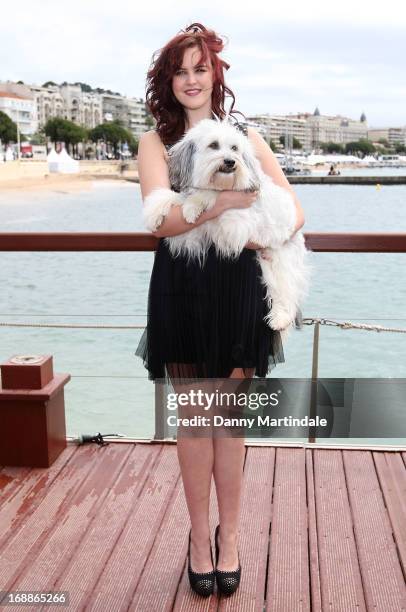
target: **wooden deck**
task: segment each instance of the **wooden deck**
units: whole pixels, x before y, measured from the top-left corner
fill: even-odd
[[[180,474],[175,444],[114,442],[104,447],[93,445],[77,447],[71,443],[50,469],[3,467],[0,472],[0,590],[70,591],[70,610],[122,611],[126,610],[165,611],[217,610],[294,612],[299,611],[367,611],[398,612],[406,609],[405,575],[406,567],[406,452],[247,446],[239,543],[242,572],[241,588],[230,598],[201,599],[189,589],[186,562],[189,521]],[[211,514],[213,532],[217,521],[217,507],[213,483]],[[13,606],[13,610],[41,610],[50,608]]]

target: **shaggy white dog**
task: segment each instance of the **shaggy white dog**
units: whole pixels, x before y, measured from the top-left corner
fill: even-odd
[[[181,254],[197,258],[203,264],[208,249],[213,243],[218,253],[225,257],[238,257],[246,244],[251,241],[260,245],[266,250],[256,255],[262,271],[262,280],[267,290],[266,297],[270,311],[265,320],[275,330],[286,330],[296,319],[301,318],[300,304],[308,290],[310,268],[306,260],[307,252],[302,234],[299,230],[292,237],[296,219],[296,210],[293,198],[289,191],[276,185],[263,171],[249,139],[227,120],[204,119],[186,133],[183,138],[170,149],[168,165],[171,185],[181,193],[164,188],[155,190],[145,198],[143,210],[145,226],[151,231],[155,231],[161,224],[173,205],[181,205],[185,220],[193,224],[202,212],[214,206],[219,190],[259,190],[258,199],[248,208],[227,210],[220,215],[180,235],[165,238],[174,257]]]

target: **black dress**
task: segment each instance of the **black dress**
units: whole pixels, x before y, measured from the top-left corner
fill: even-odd
[[[264,377],[278,363],[285,362],[280,333],[271,329],[264,319],[268,311],[265,287],[261,281],[261,270],[256,258],[256,250],[245,248],[237,259],[226,259],[217,254],[214,245],[210,247],[203,268],[197,260],[181,256],[173,257],[164,238],[160,238],[156,252],[150,282],[148,299],[147,322],[135,354],[141,357],[152,381],[159,379],[168,382],[175,379],[228,378],[234,368],[255,369],[255,376]],[[246,134],[245,124],[236,124]]]

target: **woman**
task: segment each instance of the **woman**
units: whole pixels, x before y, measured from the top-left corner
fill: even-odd
[[[268,312],[256,254],[259,245],[249,242],[237,260],[221,259],[211,246],[204,266],[181,257],[173,258],[163,238],[181,234],[221,214],[227,209],[250,207],[256,198],[256,193],[220,191],[214,207],[202,213],[195,223],[188,223],[183,219],[181,207],[175,206],[154,234],[160,239],[155,256],[148,297],[148,323],[135,354],[143,358],[150,380],[170,380],[176,391],[193,388],[193,382],[198,381],[198,387],[213,390],[217,378],[250,380],[254,375],[263,377],[278,363],[284,361],[280,334],[270,329],[263,319]],[[141,191],[143,199],[155,188],[171,188],[168,175],[167,150],[189,129],[202,119],[225,116],[224,102],[226,93],[232,98],[231,115],[235,100],[233,93],[224,83],[223,69],[230,66],[217,55],[223,50],[223,42],[216,33],[199,24],[192,24],[166,44],[155,56],[148,74],[147,104],[157,123],[155,129],[142,135],[139,146],[138,163]],[[177,450],[191,523],[188,562],[190,584],[197,593],[204,596],[213,593],[214,580],[223,594],[232,594],[239,585],[241,572],[237,542],[238,524],[245,448],[243,437],[183,437],[178,435]],[[253,143],[263,169],[278,184],[293,192],[270,148],[256,130],[236,124]],[[215,481],[219,510],[220,525],[216,530],[216,569],[213,568],[209,523],[209,502],[212,473]],[[297,216],[295,231],[302,227],[304,220],[302,208],[296,198]]]

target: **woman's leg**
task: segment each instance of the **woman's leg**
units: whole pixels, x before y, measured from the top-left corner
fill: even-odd
[[[219,540],[219,546],[220,552],[217,566],[218,570],[230,571],[235,570],[238,564],[237,543],[237,536],[240,510],[243,470],[245,451],[245,437],[214,437],[214,476],[218,501],[220,525]],[[235,368],[229,378],[248,379],[253,377],[255,369],[247,371],[246,377],[242,368]],[[236,385],[235,392],[239,392]]]
[[[189,515],[191,522],[191,567],[194,572],[208,572],[213,570],[210,551],[210,539],[209,516],[210,492],[214,458],[212,437],[209,429],[205,432],[196,432],[196,438],[182,435],[182,428],[178,428],[177,443],[177,452]],[[175,381],[179,376],[178,364],[168,364],[167,369],[176,393],[188,393],[192,390],[201,389],[209,393],[212,391],[212,383],[206,382],[191,384],[180,384]],[[182,418],[193,416],[198,411],[192,406],[180,406],[177,415]],[[182,367],[182,378],[185,377],[185,369]],[[190,371],[191,378],[194,371]]]

